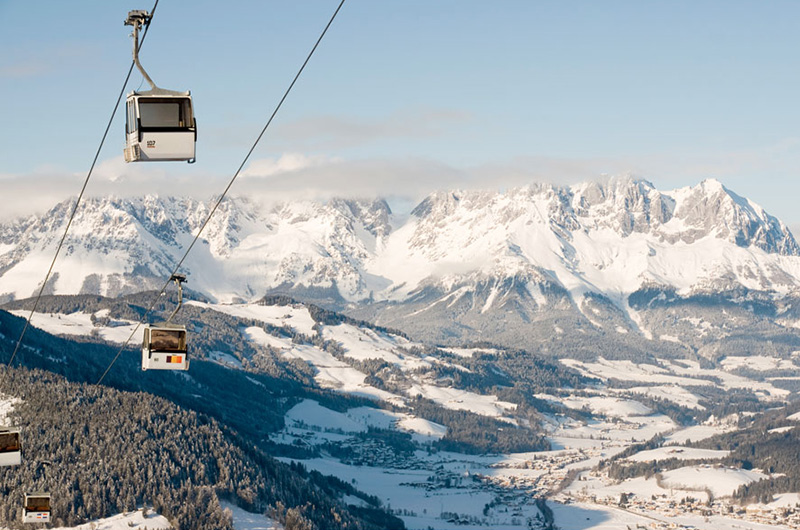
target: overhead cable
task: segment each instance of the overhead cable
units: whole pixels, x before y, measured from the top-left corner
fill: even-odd
[[[231,179],[211,210],[192,241],[166,281],[154,298],[152,303],[119,350],[96,384],[100,384],[122,353],[127,345],[155,307],[159,298],[166,290],[173,276],[177,273],[190,252],[238,177],[247,162],[267,130],[297,81],[344,4],[345,0],[341,1],[296,74],[259,134]]]
[[[133,61],[123,84],[92,162],[79,194],[73,207],[63,234],[58,244],[51,263],[44,280],[42,283],[33,305],[24,325],[11,356],[6,365],[7,370],[10,367],[20,348],[23,339],[53,271],[56,261],[65,241],[72,223],[76,214],[104,144],[122,98],[124,94],[135,64]],[[149,28],[149,23],[143,33],[139,48],[143,44]],[[150,15],[155,13],[159,0],[156,0]]]

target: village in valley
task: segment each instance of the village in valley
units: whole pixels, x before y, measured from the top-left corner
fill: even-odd
[[[382,443],[365,443],[352,433],[331,424],[340,413],[329,411],[311,401],[298,406],[295,417],[290,410],[288,426],[275,439],[301,446],[324,448],[332,441],[348,455],[338,460],[323,449],[321,458],[299,461],[310,468],[352,480],[355,485],[378,495],[392,513],[402,517],[410,528],[551,528],[571,519],[576,512],[589,521],[608,518],[625,522],[621,527],[658,529],[677,528],[759,528],[758,524],[781,528],[800,529],[800,495],[784,494],[773,503],[741,505],[729,496],[738,485],[765,475],[757,471],[726,468],[713,460],[724,453],[673,445],[639,453],[638,458],[656,458],[666,455],[687,459],[687,466],[652,477],[620,481],[611,479],[598,464],[630,446],[630,432],[634,433],[633,440],[640,439],[665,418],[628,417],[617,431],[598,424],[592,437],[583,437],[587,425],[563,423],[552,432],[553,451],[501,455],[469,455],[426,449],[424,443],[412,452],[401,453]],[[730,423],[720,421],[672,433],[673,439],[679,441],[687,436],[724,431]],[[367,418],[363,411],[352,410],[340,416],[341,425]],[[379,483],[369,469],[382,468]],[[314,417],[323,418],[326,426],[314,425]],[[707,463],[697,463],[699,458],[707,458]],[[426,440],[417,433],[416,441]]]

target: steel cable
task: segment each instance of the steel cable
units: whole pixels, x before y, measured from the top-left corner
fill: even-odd
[[[37,308],[47,284],[53,271],[56,261],[65,241],[94,169],[110,129],[118,108],[131,76],[135,64],[133,61],[119,94],[101,140],[91,165],[77,199],[69,217],[65,230],[58,244],[50,266],[21,332],[14,349],[12,355],[7,363],[3,378],[5,379],[5,375],[10,367],[20,348],[24,337]],[[149,22],[137,47],[140,49],[146,37],[149,26]],[[151,11],[151,16],[155,13],[159,0],[156,0]]]
[[[171,273],[170,277],[156,295],[152,303],[114,357],[109,365],[96,384],[100,384],[122,353],[127,345],[147,318],[157,303],[159,298],[165,291],[171,281],[171,277],[176,274],[189,254],[234,183],[278,112],[313,55],[344,4],[345,0],[341,1],[306,58],[261,131],[221,195],[216,202],[185,252]]]

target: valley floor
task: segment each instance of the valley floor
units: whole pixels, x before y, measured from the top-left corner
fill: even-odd
[[[777,528],[800,529],[799,496],[786,494],[772,504],[743,507],[732,502],[729,497],[738,486],[768,476],[758,471],[726,468],[715,464],[696,464],[697,459],[711,461],[725,457],[729,452],[685,447],[679,444],[725,431],[727,424],[719,423],[680,429],[667,417],[655,414],[626,416],[613,427],[603,422],[554,421],[550,441],[554,451],[500,455],[478,455],[418,450],[402,457],[380,446],[358,445],[358,452],[340,460],[324,452],[321,458],[295,460],[308,468],[346,480],[359,489],[378,496],[385,507],[402,519],[410,530],[489,528],[498,529],[545,528],[550,521],[535,500],[547,497],[553,523],[561,529],[698,528],[712,530]],[[279,442],[321,447],[328,442],[347,447],[357,419],[369,423],[369,418],[349,410],[350,416],[336,412],[320,413],[316,404],[307,400],[287,415],[287,427],[275,437]],[[615,481],[596,469],[598,463],[627,449],[634,442],[647,440],[656,434],[668,434],[666,446],[632,455],[631,462],[668,457],[687,460],[687,466],[663,473],[661,479]],[[298,409],[304,411],[304,423],[293,422]],[[313,425],[315,417],[325,425]]]

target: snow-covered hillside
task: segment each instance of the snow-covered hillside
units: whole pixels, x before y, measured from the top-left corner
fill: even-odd
[[[57,528],[54,530],[125,530],[129,529],[142,530],[170,530],[174,528],[165,517],[153,513],[149,510],[137,510],[137,511],[120,514],[107,518],[68,528],[64,527]]]

